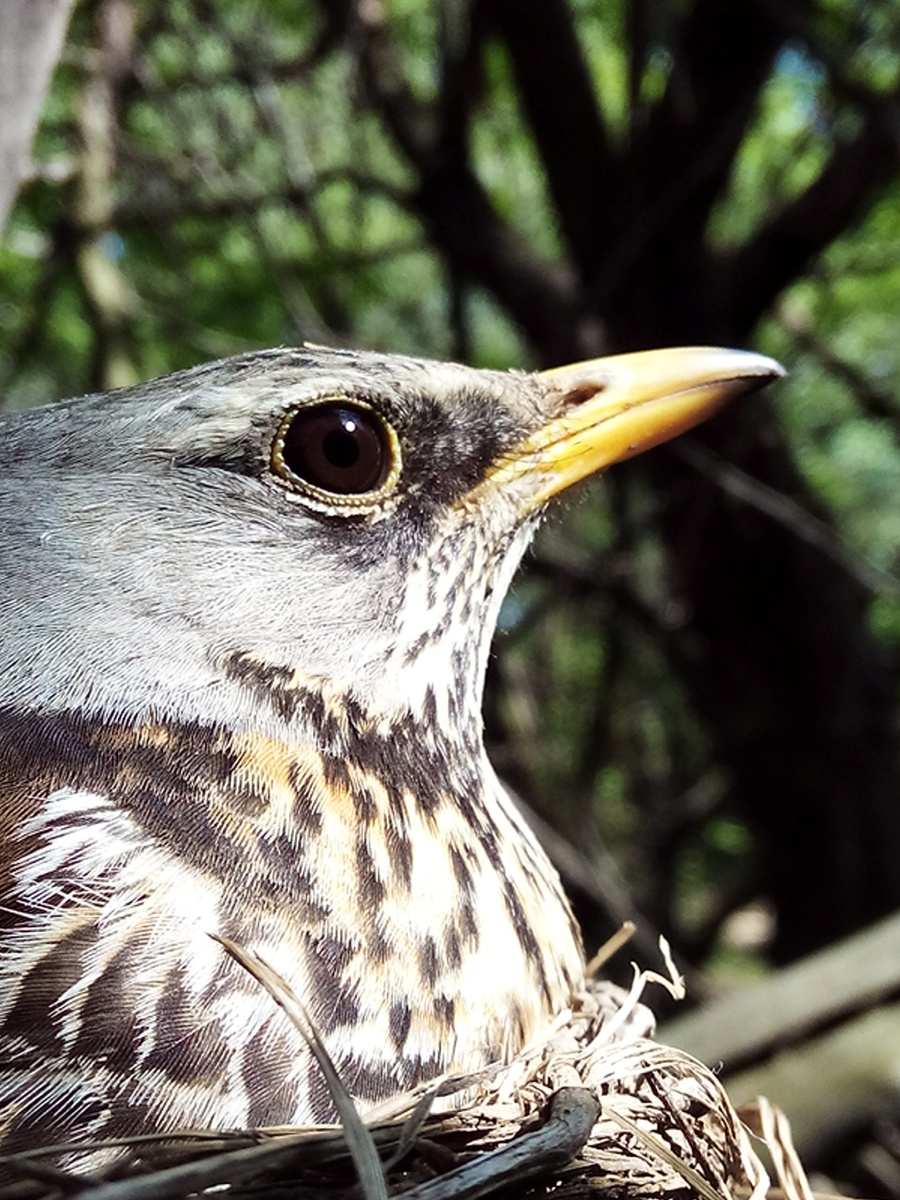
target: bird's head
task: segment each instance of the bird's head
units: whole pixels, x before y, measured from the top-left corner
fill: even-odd
[[[304,682],[337,690],[371,711],[431,713],[439,719],[476,721],[487,650],[502,597],[547,500],[581,478],[689,428],[731,395],[759,386],[780,372],[775,363],[755,355],[708,349],[681,349],[620,356],[533,374],[485,371],[407,358],[303,347],[242,355],[133,388],[2,418],[0,501],[7,513],[0,606],[6,606],[2,679],[15,672],[17,697],[47,709],[79,697],[86,708],[212,718],[228,703],[235,719],[258,720],[259,689],[269,690],[273,726],[292,718],[287,692]]]

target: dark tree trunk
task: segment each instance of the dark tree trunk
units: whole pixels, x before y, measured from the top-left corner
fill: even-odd
[[[688,685],[732,775],[734,800],[758,838],[763,887],[780,915],[774,952],[785,961],[823,945],[900,906],[900,807],[897,790],[897,747],[891,717],[897,673],[875,644],[867,627],[867,595],[845,568],[766,515],[729,498],[669,453],[647,464],[649,475],[668,498],[661,521],[676,584],[687,607]],[[743,412],[712,425],[703,440],[752,475],[814,507],[783,445],[767,405],[750,400]]]

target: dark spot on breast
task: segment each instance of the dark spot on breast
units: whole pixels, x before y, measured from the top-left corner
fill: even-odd
[[[323,733],[329,727],[329,720],[324,697],[321,691],[308,686],[301,685],[291,690],[295,708],[299,708],[313,729]]]
[[[478,945],[480,938],[479,926],[474,906],[471,900],[466,899],[461,903],[459,913],[458,926],[461,937],[467,946],[474,948]]]
[[[421,944],[419,950],[419,968],[423,982],[430,987],[434,987],[438,977],[438,959],[436,943],[432,937],[426,935]]]
[[[459,888],[467,897],[473,893],[473,881],[470,869],[463,855],[457,846],[451,846],[449,850],[452,872]]]
[[[402,1050],[408,1036],[411,1024],[411,1010],[406,1002],[398,1001],[391,1006],[389,1020],[389,1028],[392,1043],[398,1052]]]
[[[496,834],[493,829],[480,829],[479,834],[479,841],[490,864],[498,875],[505,876],[505,870]]]
[[[359,1023],[360,1016],[360,1005],[357,986],[355,982],[349,983],[341,982],[339,986],[333,988],[333,993],[329,998],[327,1018],[332,1028],[341,1026],[352,1027]],[[321,1015],[320,1019],[325,1019],[325,1014]]]
[[[385,884],[377,873],[374,859],[363,831],[358,832],[356,851],[357,887],[361,907],[370,912],[378,910],[383,902],[385,894]]]
[[[294,761],[290,767],[289,780],[295,796],[293,815],[297,823],[298,831],[311,838],[315,838],[321,833],[323,817],[322,807],[323,799],[320,791],[302,763]],[[327,765],[330,760],[324,755],[321,762],[328,783]]]
[[[342,973],[355,957],[355,953],[353,949],[347,942],[333,936],[322,934],[309,939],[309,953],[312,959],[331,975],[336,976]]]
[[[356,737],[364,736],[371,724],[371,717],[363,705],[353,695],[347,695],[344,702],[344,709],[348,723]]]
[[[432,639],[428,632],[419,635],[407,649],[404,657],[406,666],[413,665],[423,651],[428,647]]]
[[[444,952],[447,964],[451,969],[456,970],[461,966],[462,960],[461,948],[459,935],[455,923],[451,921],[445,930],[444,937]]]
[[[322,1124],[334,1124],[337,1119],[337,1113],[329,1087],[317,1064],[311,1067],[311,1073],[308,1085],[308,1096],[311,1120],[315,1123]]]
[[[135,961],[134,951],[127,947],[112,958],[95,981],[89,986],[81,1012],[81,1023],[72,1053],[101,1060],[112,1070],[125,1073],[133,1071],[137,1062],[137,1046],[140,1030],[138,1019],[131,1002]]]
[[[62,994],[82,978],[90,949],[97,941],[97,927],[92,926],[73,932],[54,945],[48,945],[47,951],[21,980],[21,989],[4,1023],[3,1032],[6,1037],[21,1036],[28,1044],[49,1055],[59,1054],[63,1044],[56,1022],[51,1015],[54,1004]]]
[[[341,1060],[341,1076],[352,1096],[367,1101],[381,1100],[393,1094],[397,1089],[396,1077],[388,1065],[379,1063],[368,1063],[352,1056]]]
[[[544,998],[549,1003],[551,999],[551,993],[545,967],[544,958],[533,930],[527,919],[517,891],[509,879],[504,879],[504,901],[518,939],[530,964],[537,974]]]
[[[285,882],[290,881],[290,890],[296,898],[305,899],[315,896],[318,903],[322,899],[314,882],[315,874],[313,865],[303,856],[296,829],[271,833],[265,832],[258,837],[256,851],[258,862],[253,864],[253,872],[261,894],[271,896],[283,902],[286,891]]]
[[[449,1058],[440,1056],[436,1053],[423,1058],[419,1056],[404,1057],[401,1061],[397,1071],[398,1081],[400,1085],[399,1090],[407,1090],[434,1078],[446,1068]]]
[[[395,821],[388,821],[386,829],[386,840],[388,855],[396,883],[402,886],[405,891],[410,891],[412,879],[413,853],[413,845],[409,838],[405,829],[397,827]]]
[[[111,1110],[107,1116],[105,1132],[107,1136],[118,1137],[139,1135],[151,1128],[158,1128],[161,1114],[158,1107],[151,1104],[148,1099],[135,1098],[133,1080],[129,1075],[117,1082],[108,1095]]]
[[[368,1063],[351,1054],[341,1058],[337,1064],[341,1077],[353,1097],[370,1102],[376,1102],[397,1094],[437,1075],[444,1068],[436,1055],[424,1060],[418,1057],[405,1057],[392,1064]]]
[[[358,821],[365,826],[371,825],[376,819],[380,809],[370,788],[363,784],[359,783],[352,789],[352,796]]]
[[[452,1030],[455,1018],[455,1002],[453,998],[437,994],[433,998],[433,1010],[435,1019],[440,1027],[446,1030]]]
[[[343,756],[331,754],[322,754],[321,759],[323,775],[327,787],[346,791],[350,791],[350,777],[347,763]]]
[[[294,1118],[300,1099],[300,1088],[297,1082],[289,1081],[296,1062],[299,1044],[290,1045],[286,1038],[274,1033],[271,1022],[266,1022],[244,1044],[241,1051],[241,1072],[248,1099],[247,1125],[252,1128],[269,1125],[289,1124]]]
[[[323,1033],[341,1026],[352,1026],[358,1023],[360,1016],[360,1005],[356,981],[344,979],[328,960],[312,955],[306,960],[310,983],[309,1003],[311,1015],[316,1026]]]
[[[436,641],[440,641],[453,625],[454,621],[454,613],[452,607],[447,607],[444,611],[439,621],[432,631],[432,638]],[[448,597],[448,604],[451,599]]]
[[[451,694],[456,697],[459,713],[465,712],[466,707],[466,701],[471,682],[470,677],[470,655],[458,646],[452,653],[451,659],[452,665],[452,675]]]
[[[370,932],[366,947],[368,957],[375,964],[383,964],[390,958],[392,951],[391,944],[384,931],[376,919]]]
[[[173,1082],[181,1084],[204,1084],[223,1079],[227,1050],[219,1020],[209,1020],[208,1006],[185,986],[185,982],[177,969],[169,975],[159,996],[154,1014],[154,1045],[141,1066],[145,1069],[158,1070]]]
[[[250,786],[238,786],[233,778],[228,780],[226,785],[221,789],[220,794],[223,804],[231,812],[241,817],[256,818],[266,811],[270,803],[270,797],[263,789]]]

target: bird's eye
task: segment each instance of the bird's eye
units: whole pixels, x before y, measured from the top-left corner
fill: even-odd
[[[305,407],[293,412],[285,420],[273,446],[273,465],[286,480],[303,485],[312,492],[342,497],[350,501],[371,498],[373,493],[380,493],[399,470],[399,446],[393,430],[372,410],[361,405],[334,400]]]

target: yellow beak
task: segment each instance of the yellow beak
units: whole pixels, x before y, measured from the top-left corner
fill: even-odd
[[[682,347],[613,356],[551,369],[539,375],[551,395],[556,394],[563,413],[535,432],[491,468],[482,485],[502,487],[526,475],[538,484],[526,503],[529,511],[574,483],[614,463],[632,457],[687,430],[710,416],[732,397],[754,390],[785,373],[776,361],[754,353],[706,347]]]

